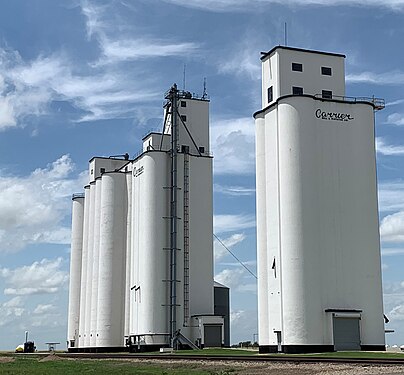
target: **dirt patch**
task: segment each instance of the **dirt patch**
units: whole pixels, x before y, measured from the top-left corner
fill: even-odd
[[[39,362],[57,361],[63,360],[61,358],[56,355],[57,354],[52,353],[45,357],[40,360]]]
[[[10,363],[15,361],[16,360],[12,357],[1,356],[0,359],[0,363]]]

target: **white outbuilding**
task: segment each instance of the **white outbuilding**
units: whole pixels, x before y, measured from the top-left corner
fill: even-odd
[[[345,95],[344,55],[279,46],[262,55],[262,109],[254,114],[256,129],[256,160],[259,338],[260,352],[277,352],[296,353],[341,350],[385,350],[377,196],[375,153],[374,112],[384,107],[384,101],[373,98],[353,98]]]

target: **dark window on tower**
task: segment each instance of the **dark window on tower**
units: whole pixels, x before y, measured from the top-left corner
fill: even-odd
[[[100,172],[101,174],[105,173],[105,168],[100,168]]]
[[[300,63],[292,63],[292,71],[296,71],[301,72],[303,71],[303,65]]]
[[[322,98],[328,99],[332,99],[333,93],[332,95],[332,91],[326,90],[322,90]]]
[[[186,115],[181,115],[181,119],[184,123],[185,121],[186,123],[187,119]]]
[[[293,96],[294,95],[303,95],[303,88],[301,87],[297,87],[293,86],[292,89]]]
[[[272,86],[268,88],[268,103],[270,103],[273,99],[273,88]]]
[[[181,101],[181,107],[186,107],[187,105],[188,104],[184,101]]]
[[[322,75],[326,75],[331,76],[332,74],[332,69],[329,67],[321,67],[321,71]]]

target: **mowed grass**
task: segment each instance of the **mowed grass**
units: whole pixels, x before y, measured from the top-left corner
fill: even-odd
[[[60,374],[67,375],[90,374],[136,374],[159,375],[221,375],[234,374],[234,369],[228,368],[216,368],[212,367],[206,368],[201,364],[197,363],[190,363],[186,365],[173,363],[155,364],[128,361],[102,360],[78,360],[64,359],[42,360],[37,357],[27,358],[15,356],[13,362],[2,362],[0,356],[0,374],[26,374],[33,375]]]

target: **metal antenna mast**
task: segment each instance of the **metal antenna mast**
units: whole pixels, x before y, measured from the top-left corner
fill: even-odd
[[[186,88],[186,65],[184,62],[183,73],[183,90],[187,89]]]
[[[287,22],[285,22],[284,25],[284,43],[286,47],[287,45]]]
[[[174,348],[177,344],[176,333],[177,329],[176,325],[177,301],[176,289],[177,277],[177,227],[177,174],[178,138],[178,99],[179,95],[177,86],[175,83],[170,90],[167,98],[171,105],[171,148],[170,152],[171,160],[170,202],[170,280],[170,305],[170,346]]]

